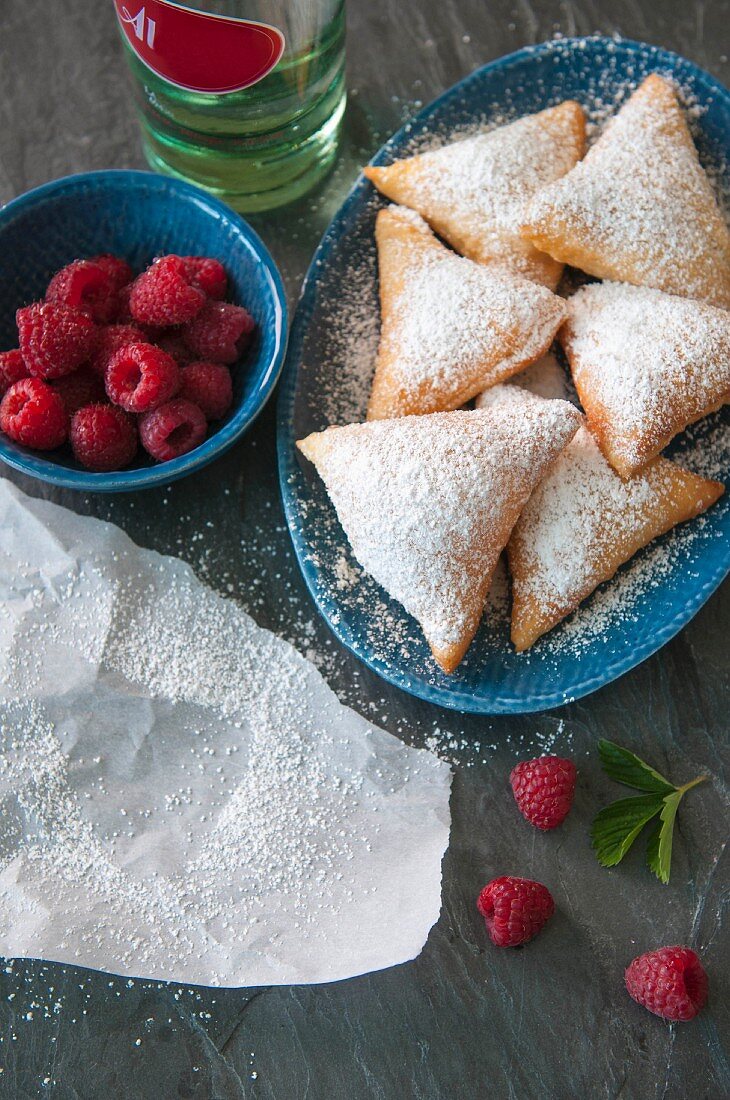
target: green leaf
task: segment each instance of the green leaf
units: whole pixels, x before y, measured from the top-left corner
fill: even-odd
[[[677,788],[655,770],[630,751],[608,740],[602,739],[597,743],[603,769],[609,777],[622,784],[638,790],[669,796]]]
[[[593,821],[591,832],[592,845],[601,864],[607,867],[616,865],[625,855],[644,826],[662,810],[664,799],[658,794],[647,794],[616,801],[600,811]]]
[[[652,831],[647,846],[647,864],[657,877],[665,884],[669,883],[674,825],[678,806],[685,791],[678,790],[664,798],[660,817]]]
[[[630,751],[602,738],[597,745],[604,770],[609,777],[622,784],[649,793],[615,802],[600,812],[594,820],[591,832],[592,842],[599,862],[608,867],[616,865],[623,858],[644,826],[658,815],[658,819],[650,832],[647,847],[647,862],[650,869],[665,884],[669,882],[674,824],[679,804],[685,792],[704,780],[706,776],[700,776],[679,787],[674,786],[663,776]]]
[[[658,821],[652,830],[647,847],[647,864],[657,877],[666,885],[669,881],[672,850],[673,830],[679,804],[686,791],[703,781],[707,777],[701,776],[677,789],[662,800],[664,804]]]

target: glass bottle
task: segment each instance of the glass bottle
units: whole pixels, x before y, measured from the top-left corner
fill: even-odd
[[[260,211],[279,206],[302,195],[324,176],[334,159],[345,103],[345,0],[187,0],[114,0],[134,87],[145,155],[152,168],[202,185],[242,212]]]

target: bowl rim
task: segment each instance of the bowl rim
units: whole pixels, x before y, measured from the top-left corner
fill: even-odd
[[[294,312],[284,372],[277,400],[277,452],[280,487],[286,520],[298,566],[317,611],[335,637],[353,656],[387,683],[425,702],[462,713],[488,715],[539,713],[564,706],[604,688],[648,659],[684,628],[730,573],[730,553],[716,561],[685,606],[679,609],[650,640],[615,657],[598,673],[586,675],[567,689],[550,685],[540,694],[504,694],[499,687],[485,694],[454,686],[418,679],[400,666],[394,667],[371,651],[358,632],[340,616],[340,608],[331,590],[320,586],[318,569],[312,558],[313,548],[307,541],[298,520],[298,502],[292,485],[299,464],[292,436],[293,420],[304,339],[317,301],[319,268],[329,251],[350,228],[361,202],[372,186],[361,171],[322,236],[309,265]],[[368,164],[377,165],[391,163],[392,153],[421,128],[427,128],[433,116],[455,99],[466,96],[471,86],[490,72],[504,72],[559,49],[566,56],[577,50],[614,46],[630,55],[647,52],[657,65],[666,65],[671,71],[681,70],[722,100],[730,100],[730,91],[714,76],[683,55],[641,40],[595,34],[539,42],[500,56],[480,66],[445,89],[394,132],[373,155]]]
[[[274,309],[274,347],[269,357],[256,371],[259,381],[256,390],[223,426],[196,448],[185,455],[153,466],[100,473],[62,466],[49,459],[11,449],[0,434],[0,460],[20,472],[55,486],[90,492],[119,492],[153,487],[173,482],[204,466],[230,449],[248,429],[267,403],[282,371],[288,340],[288,311],[283,279],[269,251],[257,233],[243,217],[215,196],[188,182],[149,171],[133,169],[101,169],[67,175],[32,188],[0,206],[0,233],[20,213],[44,203],[48,198],[63,192],[72,192],[88,183],[104,184],[129,189],[143,184],[171,197],[182,195],[193,200],[211,216],[219,220],[223,217],[234,226],[246,246],[259,262]]]

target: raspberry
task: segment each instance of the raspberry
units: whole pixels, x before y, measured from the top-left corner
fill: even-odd
[[[120,409],[108,404],[94,404],[85,406],[76,412],[71,421],[70,440],[74,455],[79,463],[92,470],[101,472],[119,469],[129,464],[137,452],[137,432],[133,419]]]
[[[195,404],[182,398],[176,398],[141,417],[139,423],[140,436],[143,447],[156,459],[163,462],[184,454],[198,446],[205,437],[207,427],[204,414]]]
[[[90,262],[95,264],[103,270],[109,278],[114,289],[118,291],[132,281],[134,276],[131,266],[123,259],[112,254],[101,254],[90,258]]]
[[[133,284],[127,284],[118,290],[116,297],[117,308],[114,320],[118,324],[133,324],[134,322],[130,309],[130,300]]]
[[[543,884],[527,879],[505,876],[493,880],[483,888],[477,901],[477,908],[484,917],[491,939],[497,946],[512,947],[523,944],[536,935],[554,912],[554,904],[551,894]]]
[[[191,256],[182,258],[191,284],[204,293],[209,299],[222,300],[226,297],[228,281],[224,266],[217,260],[212,258]]]
[[[28,447],[40,450],[51,450],[61,445],[67,437],[68,417],[61,397],[46,383],[36,378],[28,377],[15,382],[7,391],[0,404],[0,429],[14,440]]]
[[[510,781],[518,807],[525,818],[539,829],[550,830],[560,825],[567,815],[573,802],[577,773],[573,761],[555,756],[545,756],[518,763],[510,774]]]
[[[182,366],[192,361],[193,357],[192,353],[188,348],[184,340],[180,334],[172,329],[167,332],[159,336],[154,342],[175,359],[178,365]]]
[[[150,411],[173,397],[180,387],[180,371],[174,359],[161,349],[146,342],[124,345],[113,356],[106,367],[105,376],[106,392],[111,400],[129,412],[140,413]]]
[[[18,310],[16,315],[21,353],[31,375],[47,378],[57,378],[69,373],[90,357],[94,349],[98,329],[88,316],[67,306],[46,302],[36,303]]]
[[[633,999],[653,1013],[669,1020],[686,1021],[695,1017],[707,1001],[708,985],[707,975],[697,954],[686,946],[669,946],[643,954],[632,961],[624,973],[627,991]]]
[[[191,285],[184,261],[178,256],[169,255],[158,259],[133,282],[129,302],[132,316],[137,322],[160,327],[182,324],[192,319],[201,309],[206,300],[203,292]]]
[[[208,301],[198,315],[183,328],[184,340],[199,359],[224,363],[233,363],[240,357],[248,344],[255,325],[253,318],[243,307],[223,302]]]
[[[108,403],[102,378],[89,368],[82,368],[52,383],[53,389],[62,399],[69,419],[81,408],[87,405],[101,403]]]
[[[96,372],[103,376],[109,362],[113,356],[120,348],[132,343],[144,343],[148,341],[145,334],[139,327],[129,324],[115,324],[100,329],[97,340],[96,347],[89,362],[90,367]]]
[[[217,363],[194,362],[183,367],[181,371],[182,384],[179,395],[199,406],[209,421],[221,419],[232,405],[232,382],[230,372],[225,365]]]
[[[0,352],[0,398],[13,383],[23,378],[27,377],[29,373],[19,349],[14,349],[4,352]]]
[[[51,280],[46,291],[46,301],[67,306],[85,313],[98,323],[106,323],[116,315],[117,307],[116,290],[107,272],[96,264],[85,260],[76,260],[58,271]]]

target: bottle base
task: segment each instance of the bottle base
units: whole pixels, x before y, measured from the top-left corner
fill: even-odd
[[[210,152],[165,142],[163,137],[152,130],[142,117],[142,144],[145,157],[152,170],[184,180],[204,188],[241,213],[258,213],[278,208],[303,196],[324,178],[334,165],[346,102],[345,89],[327,123],[298,147],[285,149],[280,155],[263,158],[229,155],[222,157],[211,156]]]

